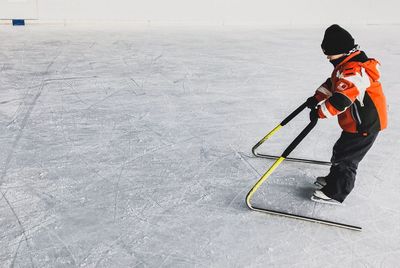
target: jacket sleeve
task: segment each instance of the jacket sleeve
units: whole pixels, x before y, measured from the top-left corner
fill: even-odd
[[[331,87],[332,89],[332,83],[330,78],[328,78],[321,86],[316,89],[314,96],[318,101],[319,102],[325,100],[331,96],[332,96]]]
[[[339,114],[345,111],[349,107],[350,107],[355,100],[359,98],[362,103],[362,99],[366,90],[370,85],[369,76],[366,74],[364,69],[360,67],[361,68],[351,68],[347,69],[340,75],[338,80],[335,84],[334,93],[320,105],[318,112],[319,118],[328,118]]]

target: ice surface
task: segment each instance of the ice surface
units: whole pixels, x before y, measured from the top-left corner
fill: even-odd
[[[254,196],[254,202],[259,205],[362,226],[361,233],[248,211],[244,203],[245,194],[271,164],[270,160],[252,158],[250,150],[253,145],[310,95],[329,74],[332,68],[319,50],[324,28],[295,29],[207,28],[175,28],[147,27],[127,29],[113,29],[42,26],[19,28],[1,26],[0,31],[0,225],[0,267],[396,267],[400,255],[399,92],[400,26],[351,28],[351,32],[370,57],[377,57],[382,63],[382,80],[389,104],[389,129],[384,131],[360,167],[355,189],[346,201],[347,206],[338,208],[309,201],[314,177],[328,173],[326,167],[284,162]],[[333,143],[341,131],[333,119],[321,122],[291,156],[328,160]],[[304,113],[280,130],[260,151],[279,154],[308,122],[308,115]]]

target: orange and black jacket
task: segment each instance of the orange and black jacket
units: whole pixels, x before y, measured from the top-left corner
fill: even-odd
[[[356,51],[356,52],[331,62],[336,66],[330,78],[317,89],[314,96],[320,103],[318,110],[318,116],[321,118],[328,118],[337,115],[340,126],[345,132],[354,133],[359,133],[363,135],[368,135],[368,133],[375,133],[387,127],[387,120],[386,101],[379,78],[380,74],[378,69],[380,64],[377,60],[368,58],[363,51]]]

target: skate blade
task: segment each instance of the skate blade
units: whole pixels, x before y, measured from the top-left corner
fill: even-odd
[[[325,185],[320,184],[319,182],[315,181],[314,184],[316,187],[323,188]]]
[[[344,206],[344,204],[332,199],[327,200],[325,199],[320,198],[313,195],[311,198],[312,201],[325,204],[335,205],[340,206]]]

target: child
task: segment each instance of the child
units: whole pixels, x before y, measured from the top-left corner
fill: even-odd
[[[333,25],[326,29],[321,46],[324,53],[333,65],[334,69],[330,78],[318,88],[313,96],[307,99],[307,106],[311,109],[310,116],[311,121],[317,118],[321,119],[337,116],[339,124],[343,130],[341,135],[333,147],[333,154],[331,160],[332,165],[329,174],[324,177],[318,177],[315,184],[322,188],[315,191],[311,199],[317,202],[336,204],[341,204],[353,189],[358,165],[373,144],[380,130],[387,128],[387,121],[386,102],[379,79],[380,75],[378,68],[379,62],[374,59],[368,58],[364,52],[359,50],[352,37],[346,30],[337,25]]]

